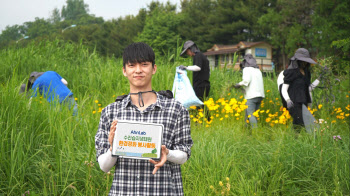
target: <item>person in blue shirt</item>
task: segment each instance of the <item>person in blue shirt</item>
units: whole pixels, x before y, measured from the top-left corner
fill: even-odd
[[[71,109],[73,106],[73,115],[77,115],[77,105],[74,99],[73,94],[67,86],[68,84],[66,80],[60,76],[57,72],[51,71],[45,72],[31,72],[27,85],[22,84],[20,91],[20,93],[26,92],[30,89],[34,90],[30,97],[34,97],[38,95],[38,93],[42,95],[48,102],[52,102],[56,99],[62,104],[67,104]]]

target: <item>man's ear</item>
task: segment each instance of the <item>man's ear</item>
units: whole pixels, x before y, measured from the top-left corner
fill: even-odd
[[[155,74],[157,69],[157,65],[155,64],[154,63],[152,74],[153,76]]]
[[[123,68],[123,74],[126,78],[127,74],[126,76],[126,71],[124,67]]]

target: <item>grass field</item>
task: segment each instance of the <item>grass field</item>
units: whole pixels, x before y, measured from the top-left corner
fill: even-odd
[[[95,158],[94,137],[97,130],[101,109],[113,101],[119,95],[128,93],[129,83],[122,74],[122,63],[120,59],[104,58],[80,45],[55,42],[44,42],[39,45],[29,45],[25,48],[16,48],[0,51],[0,142],[0,195],[20,195],[24,194],[37,195],[104,195],[108,193],[113,175],[100,170]],[[194,143],[191,157],[182,167],[185,195],[350,195],[349,120],[349,73],[337,76],[341,82],[332,89],[336,96],[335,104],[320,102],[311,109],[317,119],[324,119],[327,123],[323,122],[313,136],[303,132],[297,137],[291,127],[291,120],[281,107],[275,74],[268,74],[264,79],[266,95],[263,106],[259,112],[259,128],[252,130],[246,128],[241,107],[243,99],[240,91],[233,90],[227,91],[229,85],[240,81],[241,73],[230,70],[218,69],[211,72],[211,91],[212,121],[208,122],[204,120],[200,111],[191,110],[192,119],[191,130]],[[68,81],[68,86],[73,92],[79,107],[78,117],[73,117],[68,109],[59,105],[53,107],[40,97],[33,98],[30,105],[28,99],[18,94],[20,84],[25,83],[30,72],[54,70]],[[176,65],[191,65],[191,59],[182,59],[172,55],[156,58],[158,70],[153,80],[154,90],[172,89]],[[328,89],[315,89],[314,98],[321,100]]]

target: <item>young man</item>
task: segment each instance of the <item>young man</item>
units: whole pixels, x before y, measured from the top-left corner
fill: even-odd
[[[151,47],[143,43],[134,43],[125,48],[123,55],[123,74],[129,81],[130,89],[130,93],[122,99],[109,105],[102,110],[98,131],[95,137],[96,156],[101,169],[106,173],[114,166],[116,166],[113,181],[109,195],[183,195],[183,189],[180,165],[187,161],[190,156],[192,143],[193,144],[190,133],[190,120],[188,111],[179,102],[174,99],[166,97],[152,90],[152,76],[157,72],[157,67],[155,64],[155,55]],[[112,157],[111,152],[111,148],[116,130],[117,120],[125,120],[163,124],[164,128],[162,144],[161,160],[158,162],[151,160],[144,160]]]
[[[242,62],[243,72],[242,81],[234,85],[235,88],[238,88],[243,87],[245,91],[244,96],[244,97],[247,101],[246,104],[248,107],[246,111],[246,119],[249,119],[249,123],[251,124],[252,128],[256,128],[257,126],[257,120],[255,116],[253,114],[255,111],[259,109],[262,99],[265,97],[264,90],[262,74],[254,58],[251,54],[246,54],[243,61]]]

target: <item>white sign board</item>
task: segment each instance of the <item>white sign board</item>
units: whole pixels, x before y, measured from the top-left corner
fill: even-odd
[[[112,148],[112,155],[126,158],[147,159],[160,159],[161,154],[161,150],[162,138],[164,126],[160,124],[141,122],[132,121],[118,120]]]

